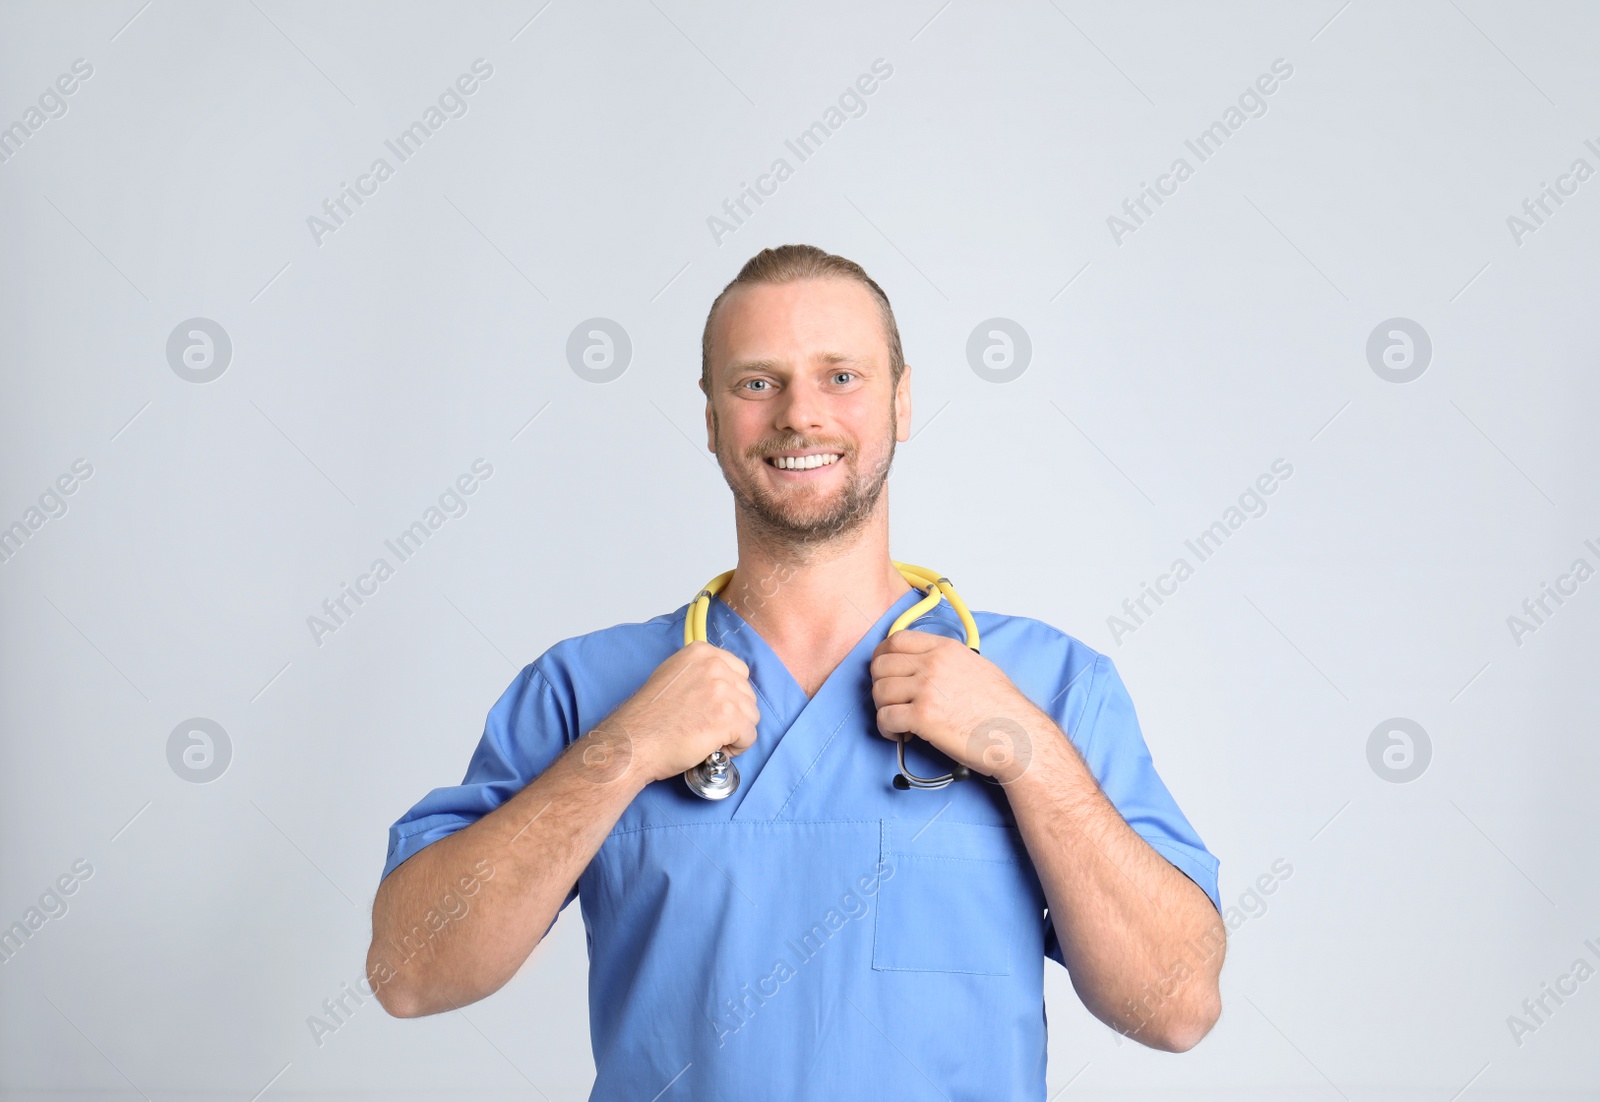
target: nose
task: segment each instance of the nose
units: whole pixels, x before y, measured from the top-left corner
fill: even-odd
[[[791,383],[775,411],[775,428],[801,435],[811,435],[823,428],[826,422],[825,401],[814,383],[806,379],[797,377]]]

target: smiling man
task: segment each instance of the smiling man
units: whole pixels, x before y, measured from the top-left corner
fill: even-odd
[[[591,1099],[838,1098],[1044,1099],[1045,1088],[1044,960],[1058,961],[1095,1017],[1150,1046],[1178,1052],[1196,1044],[1217,1020],[1223,943],[1215,862],[1156,773],[1124,685],[1110,659],[1037,619],[964,609],[953,590],[890,558],[886,482],[897,443],[909,439],[912,381],[888,298],[858,265],[809,246],[789,245],[754,256],[711,305],[701,347],[708,439],[734,497],[738,564],[676,611],[560,641],[523,669],[492,709],[462,784],[434,789],[394,825],[375,910],[368,980],[389,1013],[407,1018],[451,1009],[487,996],[508,981],[571,900],[579,897],[588,938],[590,1027],[597,1074]],[[713,752],[736,763],[732,789],[686,783]]]

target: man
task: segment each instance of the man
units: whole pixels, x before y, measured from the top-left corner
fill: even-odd
[[[589,934],[591,1035],[598,1074],[591,1099],[892,1098],[1045,1098],[1045,1041],[1043,958],[1066,965],[1077,993],[1096,1017],[1150,1046],[1179,1052],[1196,1044],[1217,1019],[1223,942],[1216,865],[1155,772],[1125,687],[1109,659],[1038,620],[976,611],[980,651],[970,650],[961,618],[944,600],[897,633],[889,627],[923,598],[890,560],[886,482],[896,443],[910,437],[911,377],[887,297],[858,265],[807,245],[760,252],[712,304],[701,348],[708,440],[734,496],[739,561],[706,613],[706,641],[683,642],[689,608],[558,642],[522,671],[493,709],[461,785],[433,790],[394,826],[376,906],[368,975],[387,1011],[402,1018],[449,1010],[485,997],[507,982],[575,896]],[[742,783],[722,800],[699,797],[680,776],[719,748],[736,759]],[[893,786],[900,738],[910,772],[923,777],[965,767],[975,775],[937,790]]]

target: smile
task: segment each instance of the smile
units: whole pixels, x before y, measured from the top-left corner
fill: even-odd
[[[842,457],[834,452],[801,456],[768,456],[764,461],[769,465],[781,470],[804,471],[832,465]]]

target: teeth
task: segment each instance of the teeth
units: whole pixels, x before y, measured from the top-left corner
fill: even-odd
[[[840,457],[830,454],[825,455],[813,455],[802,457],[771,457],[770,462],[781,469],[798,470],[814,469],[821,466],[830,465]]]

